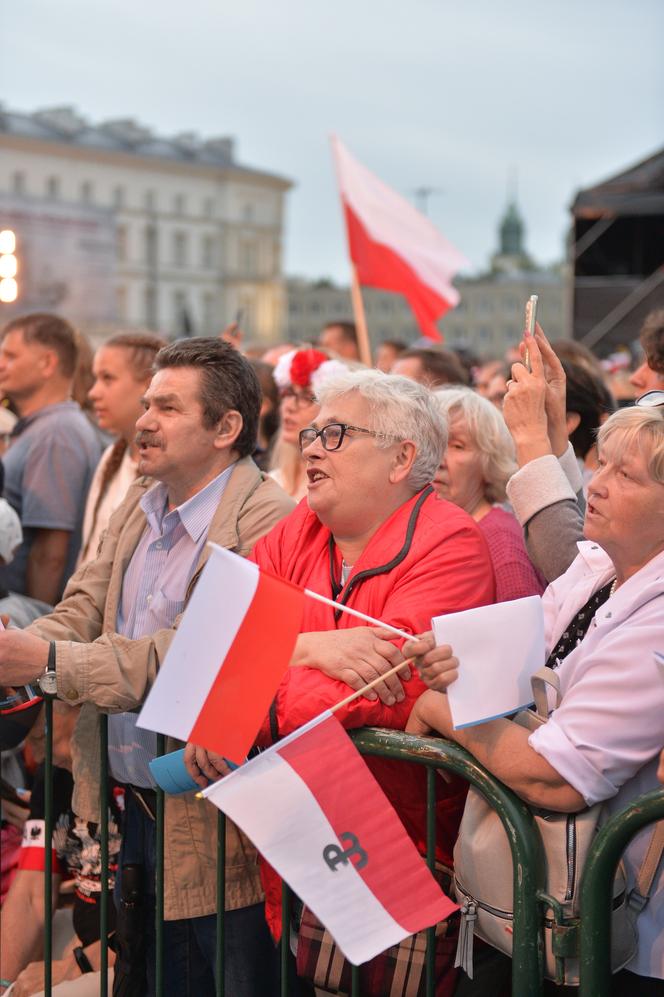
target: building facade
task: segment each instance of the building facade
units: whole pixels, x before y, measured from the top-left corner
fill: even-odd
[[[233,140],[227,137],[202,140],[189,132],[165,139],[129,119],[90,124],[71,107],[18,114],[0,108],[0,228],[17,227],[17,256],[28,268],[18,275],[19,295],[15,304],[2,307],[2,315],[45,307],[57,309],[99,339],[119,327],[147,327],[173,336],[214,334],[242,313],[242,324],[249,337],[268,343],[279,339],[283,325],[284,291],[282,275],[282,249],[285,194],[292,185],[286,178],[237,164]],[[64,225],[68,225],[71,252],[59,260],[40,246],[45,228],[58,227],[65,245]],[[101,282],[102,270],[111,289],[97,285],[91,302],[84,265],[86,237],[89,254],[102,253],[105,262],[95,270]],[[109,231],[112,248],[110,260],[107,247]],[[50,287],[50,297],[44,300],[44,287]],[[80,298],[87,298],[87,307],[81,310]],[[95,225],[96,241],[89,236]],[[70,255],[79,261],[67,264]]]

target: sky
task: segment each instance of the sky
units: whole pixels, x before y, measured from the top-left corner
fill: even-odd
[[[0,42],[0,100],[19,112],[70,104],[92,121],[131,117],[165,135],[194,130],[203,137],[234,135],[239,162],[291,178],[295,185],[287,197],[284,270],[289,274],[348,282],[346,244],[327,136],[334,131],[365,165],[407,198],[419,187],[433,187],[427,208],[431,219],[480,271],[496,246],[498,221],[514,188],[526,225],[526,248],[544,265],[562,258],[574,192],[630,166],[664,146],[664,4],[659,0],[528,0],[466,0],[400,0],[282,0],[187,0],[113,0],[112,4],[83,0],[21,0],[4,19]]]

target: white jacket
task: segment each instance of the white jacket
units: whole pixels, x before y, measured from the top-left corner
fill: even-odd
[[[622,809],[628,802],[659,785],[656,779],[657,757],[664,743],[664,681],[654,657],[655,650],[664,653],[664,553],[660,553],[627,581],[599,609],[583,641],[559,666],[562,700],[546,724],[530,735],[529,742],[590,804],[607,800],[607,815]],[[579,554],[566,573],[550,585],[543,596],[547,653],[554,647],[568,624],[593,593],[616,574],[609,557],[597,544],[584,540],[578,544]],[[656,889],[639,920],[639,951],[627,968],[642,975],[664,978],[664,870],[660,864]],[[647,829],[632,842],[625,856],[630,887],[642,859],[649,834]]]

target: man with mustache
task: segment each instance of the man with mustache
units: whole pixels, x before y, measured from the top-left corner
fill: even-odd
[[[250,456],[255,446],[261,395],[251,364],[228,344],[215,339],[197,339],[174,343],[160,351],[137,425],[139,470],[142,474],[112,518],[97,558],[74,575],[54,612],[26,630],[0,633],[0,681],[9,684],[38,683],[72,705],[83,704],[74,739],[74,811],[87,820],[99,819],[98,711],[109,712],[109,758],[111,775],[127,789],[119,881],[125,865],[139,866],[146,955],[129,954],[131,987],[121,991],[117,963],[114,993],[150,995],[154,993],[154,944],[155,794],[147,763],[156,755],[156,735],[136,727],[137,712],[156,674],[208,554],[207,540],[244,555],[294,505],[281,489],[259,471]],[[192,993],[200,997],[215,994],[216,814],[189,794],[166,800],[165,875],[164,995]],[[274,991],[274,955],[263,916],[262,893],[255,850],[232,824],[226,837],[226,992],[238,997],[269,997]]]

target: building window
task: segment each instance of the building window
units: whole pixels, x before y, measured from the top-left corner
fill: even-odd
[[[122,208],[124,205],[125,196],[124,195],[124,188],[121,186],[116,186],[113,191],[113,204],[115,208]]]
[[[145,302],[144,317],[145,323],[148,328],[154,329],[158,326],[157,303],[157,296],[155,287],[149,284],[145,290]]]
[[[255,274],[257,267],[257,259],[256,246],[253,240],[243,239],[240,243],[239,251],[240,261],[240,269],[243,274]]]
[[[208,197],[203,200],[203,213],[204,217],[211,218],[214,216],[214,200],[212,197]]]
[[[25,192],[25,176],[23,172],[18,171],[13,174],[12,183],[12,188],[14,193],[20,195]]]
[[[177,266],[187,266],[187,236],[185,232],[181,231],[175,231],[173,238],[173,263]]]
[[[126,322],[128,317],[127,314],[127,288],[124,286],[118,286],[116,289],[116,309],[117,319],[121,322]]]
[[[177,194],[174,199],[174,212],[179,215],[184,215],[186,208],[186,201],[184,195],[180,194]]]
[[[242,217],[245,222],[252,222],[254,219],[254,207],[251,203],[246,203],[243,207],[242,213]]]
[[[156,206],[156,196],[154,190],[150,190],[145,191],[144,198],[144,205],[146,210],[150,211],[155,210]]]
[[[156,227],[153,225],[147,225],[145,229],[145,261],[148,266],[156,266],[158,259],[158,239]]]
[[[81,201],[85,204],[91,204],[93,199],[93,189],[91,181],[85,181],[81,184],[80,193],[80,197]]]
[[[215,267],[215,237],[210,235],[206,235],[202,237],[201,246],[201,263],[203,267],[210,269]]]
[[[186,291],[180,290],[176,290],[173,295],[173,314],[172,327],[178,335],[189,336],[193,335],[193,328],[191,318],[189,311],[188,300]]]
[[[203,293],[202,306],[204,331],[208,334],[215,334],[217,322],[216,296],[212,293]]]
[[[60,194],[60,181],[58,177],[52,176],[47,178],[46,189],[47,196],[53,199],[57,199]]]
[[[118,262],[125,262],[127,258],[127,228],[124,224],[117,227],[116,234],[116,254]]]

